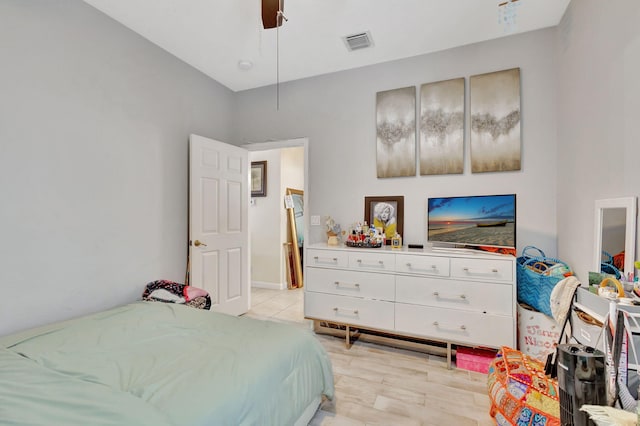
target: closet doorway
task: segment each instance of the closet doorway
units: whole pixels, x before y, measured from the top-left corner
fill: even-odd
[[[298,189],[303,193],[303,204],[307,205],[308,193],[308,138],[297,139],[248,144],[241,146],[249,151],[249,162],[266,162],[265,193],[252,197],[249,206],[249,234],[251,250],[251,287],[265,288],[283,290],[288,288],[287,244],[289,231],[288,212],[284,205],[288,187]],[[307,241],[309,220],[308,215],[304,215],[304,232],[303,241]]]

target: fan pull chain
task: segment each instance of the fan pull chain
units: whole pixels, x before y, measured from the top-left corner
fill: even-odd
[[[276,87],[277,107],[277,111],[279,111],[279,28],[280,10],[278,10],[276,21],[276,31],[277,35],[276,50]]]

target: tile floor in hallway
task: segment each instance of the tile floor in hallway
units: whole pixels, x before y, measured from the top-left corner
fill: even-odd
[[[454,368],[448,371],[444,357],[357,341],[348,350],[341,338],[318,334],[317,337],[329,354],[333,365],[336,394],[333,401],[324,401],[311,422],[311,426],[348,426],[363,425],[486,426],[495,424],[488,414],[489,400],[486,390],[487,375]],[[311,329],[311,321],[304,319],[303,302],[303,289],[279,290],[252,288],[252,308],[246,315],[255,318],[287,322]]]

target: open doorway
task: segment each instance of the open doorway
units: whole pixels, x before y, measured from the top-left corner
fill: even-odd
[[[285,197],[289,188],[299,189],[304,195],[302,200],[306,205],[308,175],[307,138],[243,145],[249,152],[249,162],[260,163],[260,167],[265,169],[264,180],[264,191],[254,192],[249,208],[249,228],[251,252],[251,287],[281,290],[287,289],[289,282],[286,247],[289,231],[287,212],[285,208]],[[303,242],[308,231],[308,217],[303,217]]]

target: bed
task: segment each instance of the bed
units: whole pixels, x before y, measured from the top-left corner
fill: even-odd
[[[216,313],[176,304],[141,301],[88,316],[23,332],[0,338],[0,424],[95,425],[290,425],[307,424],[323,397],[332,398],[334,393],[332,369],[327,353],[310,331],[290,325]]]

